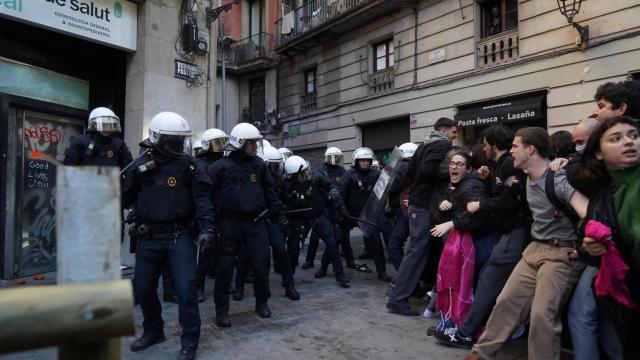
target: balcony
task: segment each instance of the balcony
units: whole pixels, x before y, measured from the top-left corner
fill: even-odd
[[[479,40],[476,45],[478,56],[478,68],[483,69],[516,61],[519,59],[518,44],[518,28],[504,32]]]
[[[392,67],[373,73],[369,75],[369,96],[374,96],[384,94],[393,91],[394,87],[394,69],[395,68]]]
[[[275,54],[273,50],[274,46],[274,40],[272,35],[264,32],[252,36],[232,42],[224,48],[224,53],[226,60],[227,70],[233,73],[244,73],[256,70],[260,68],[267,68],[272,65]],[[218,54],[218,61],[220,64],[222,57],[222,46],[220,44]]]
[[[330,38],[335,38],[378,18],[384,16],[388,16],[390,12],[396,11],[406,6],[406,0],[312,0],[286,14],[276,22],[277,35],[276,40],[276,52],[288,55],[314,47]]]

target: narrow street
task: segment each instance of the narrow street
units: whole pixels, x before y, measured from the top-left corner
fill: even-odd
[[[300,301],[293,302],[286,298],[278,275],[271,273],[271,286],[272,296],[269,302],[273,315],[271,319],[261,319],[255,314],[252,284],[246,284],[244,300],[238,302],[232,300],[230,315],[233,324],[231,328],[221,329],[216,326],[212,297],[213,281],[207,280],[206,301],[200,305],[202,324],[200,345],[198,353],[198,359],[271,359],[275,360],[294,359],[462,359],[468,351],[439,345],[425,335],[427,328],[436,324],[436,319],[426,319],[422,317],[404,317],[388,313],[385,308],[387,284],[376,279],[374,274],[366,274],[347,269],[352,282],[349,289],[339,288],[332,276],[331,267],[327,278],[315,279],[313,275],[319,264],[319,250],[315,268],[296,271],[296,285],[302,297]],[[151,359],[155,360],[174,359],[180,347],[179,336],[181,331],[178,322],[178,305],[163,303],[166,341],[136,354],[128,350],[135,337],[123,338],[123,359]],[[18,353],[7,356],[0,356],[0,359],[17,360],[56,359],[56,351],[52,348],[43,350]],[[507,346],[500,359],[526,359],[526,339],[520,339]],[[137,335],[142,333],[142,315],[138,305],[135,310],[135,320]],[[352,242],[356,255],[362,251],[362,240],[360,236],[352,236]],[[425,300],[412,298],[412,307],[422,310],[426,307]],[[370,260],[366,260],[370,268],[375,268]]]

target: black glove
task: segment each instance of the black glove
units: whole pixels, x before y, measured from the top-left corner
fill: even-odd
[[[279,216],[277,221],[279,225],[284,228],[286,226],[289,224],[287,217],[283,214]]]

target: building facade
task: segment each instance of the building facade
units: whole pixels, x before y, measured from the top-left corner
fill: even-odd
[[[558,8],[558,2],[545,0],[434,0],[412,1],[330,0],[305,2],[278,20],[276,52],[280,55],[278,71],[278,138],[290,149],[318,158],[327,146],[338,146],[345,151],[345,161],[350,162],[352,151],[361,146],[369,146],[382,158],[396,145],[406,141],[418,142],[423,140],[439,117],[445,116],[456,120],[459,128],[459,144],[470,145],[477,141],[480,131],[491,124],[504,123],[512,127],[542,126],[550,131],[567,130],[595,110],[593,96],[597,87],[606,81],[620,81],[636,76],[640,68],[640,25],[637,21],[640,10],[640,0],[583,1],[573,21],[588,29],[589,37],[582,39]]]

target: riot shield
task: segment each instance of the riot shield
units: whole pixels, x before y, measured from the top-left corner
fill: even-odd
[[[358,221],[359,226],[365,236],[369,236],[374,231],[378,231],[374,225],[370,225],[373,223],[378,224],[378,218],[381,214],[382,209],[386,201],[390,187],[396,177],[398,166],[402,160],[402,153],[396,146],[389,157],[389,160],[383,169],[366,203],[361,212],[360,219],[365,221]]]

